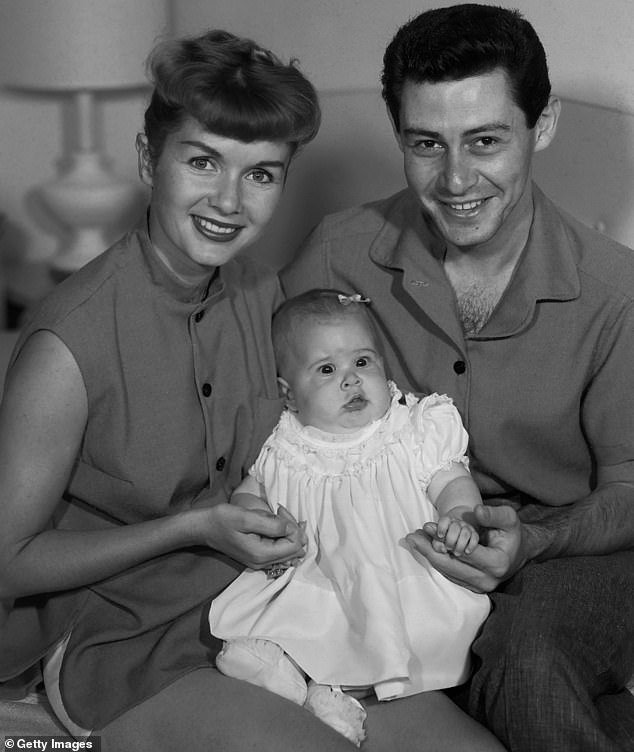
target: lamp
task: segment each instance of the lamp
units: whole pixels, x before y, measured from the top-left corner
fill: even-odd
[[[108,232],[129,210],[138,197],[139,185],[123,180],[112,173],[99,144],[96,106],[98,96],[116,91],[138,89],[147,86],[144,68],[144,59],[158,36],[165,31],[167,20],[166,0],[2,0],[0,11],[0,75],[8,87],[33,92],[63,95],[72,100],[73,126],[68,167],[59,178],[40,187],[39,194],[47,207],[68,231],[68,236],[51,262],[54,271],[62,275],[72,272],[103,251],[110,242]]]

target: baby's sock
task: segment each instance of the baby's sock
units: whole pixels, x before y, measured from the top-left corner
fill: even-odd
[[[238,638],[226,642],[216,658],[216,665],[223,674],[252,683],[286,698],[302,706],[306,700],[307,688],[303,674],[289,656],[287,656],[279,645],[268,640],[253,638]]]
[[[359,701],[337,688],[326,685],[317,684],[311,680],[309,683],[306,701],[303,706],[325,723],[330,726],[350,740],[358,747],[366,736],[364,726],[367,713]]]

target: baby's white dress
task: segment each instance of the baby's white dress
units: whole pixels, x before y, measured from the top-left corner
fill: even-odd
[[[308,548],[304,560],[276,579],[269,579],[264,571],[246,570],[213,601],[210,612],[211,633],[225,640],[240,637],[264,638],[276,642],[316,683],[340,686],[374,686],[378,699],[390,699],[432,689],[458,685],[468,678],[470,646],[489,611],[489,599],[452,583],[427,564],[418,562],[404,543],[404,536],[439,516],[425,492],[433,473],[457,461],[465,463],[468,438],[458,413],[448,397],[433,394],[418,401],[412,394],[399,403],[400,393],[392,383],[392,404],[384,417],[352,434],[330,434],[311,427],[304,427],[286,410],[249,471],[264,488],[273,512],[280,503],[307,526]]]

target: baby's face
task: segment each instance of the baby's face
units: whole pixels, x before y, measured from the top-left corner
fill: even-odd
[[[296,334],[288,372],[285,379],[279,379],[286,391],[288,405],[302,424],[313,426],[329,433],[350,433],[383,416],[388,409],[391,399],[382,359],[377,352],[372,331],[362,317],[347,315],[340,319],[305,323]]]

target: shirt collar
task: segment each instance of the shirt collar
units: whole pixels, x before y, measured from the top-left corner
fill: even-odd
[[[581,290],[577,266],[567,229],[558,211],[537,186],[533,185],[534,216],[528,239],[509,284],[491,318],[475,338],[482,339],[511,336],[529,325],[533,318],[536,304],[540,301],[565,301],[577,298]]]
[[[475,339],[499,338],[512,335],[529,324],[532,319],[536,303],[541,300],[572,300],[580,295],[580,283],[576,263],[568,233],[558,211],[537,186],[533,184],[534,216],[528,240],[510,282],[492,316]],[[438,240],[427,226],[416,197],[411,191],[405,191],[394,207],[370,248],[370,257],[378,264],[403,271],[403,287],[422,309],[458,343],[463,339],[461,328],[457,320],[453,296],[448,293],[451,289],[440,262],[441,253]]]
[[[195,286],[189,285],[178,278],[173,273],[161,259],[155,251],[150,240],[146,224],[139,228],[138,233],[144,258],[151,278],[154,284],[159,287],[172,298],[183,303],[197,305],[211,296],[223,291],[224,285],[221,267],[216,267],[206,280]]]

